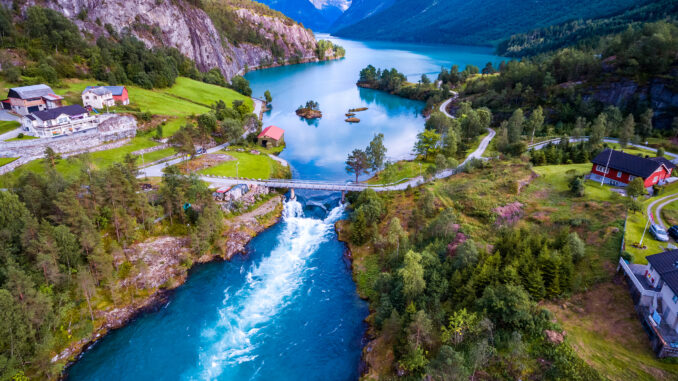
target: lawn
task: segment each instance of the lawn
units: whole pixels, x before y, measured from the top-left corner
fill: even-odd
[[[623,150],[623,152],[634,155],[644,155],[642,156],[649,155],[650,157],[654,157],[656,156],[656,152],[652,151],[631,146],[627,146],[626,148],[622,148],[619,144],[613,143],[606,143],[606,145],[610,148],[617,150]]]
[[[399,161],[395,163],[395,171],[389,173],[389,170],[382,170],[375,176],[367,180],[367,184],[386,184],[395,183],[406,179],[413,178],[426,173],[427,168],[433,165],[432,163],[420,161]]]
[[[11,131],[16,129],[16,128],[20,127],[20,123],[16,121],[0,121],[0,134],[3,134]]]
[[[184,77],[179,77],[173,87],[169,89],[161,89],[160,91],[182,98],[187,99],[193,102],[209,106],[222,99],[229,107],[234,100],[243,100],[253,111],[253,101],[249,98],[233,90],[218,86],[209,84]]]
[[[10,163],[18,159],[19,158],[4,157],[0,157],[0,167]]]
[[[157,89],[149,90],[127,84],[131,105],[139,107],[142,112],[148,112],[159,115],[176,116],[186,116],[192,114],[201,114],[209,111],[209,106],[219,100],[223,100],[229,105],[234,99],[241,99],[253,109],[252,100],[230,89],[197,81],[179,76],[174,86],[168,89]],[[64,81],[63,86],[54,90],[59,94],[68,97],[70,101],[79,100],[80,94],[86,86],[102,84],[94,80],[88,81],[72,79]]]
[[[625,286],[608,281],[587,292],[574,296],[571,300],[564,303],[546,305],[553,312],[567,333],[566,337],[581,358],[611,380],[665,380],[678,378],[678,364],[674,364],[658,359],[650,349],[649,339],[634,311],[632,300]]]
[[[557,165],[539,166],[535,166],[532,170],[543,177],[546,182],[551,185],[554,190],[561,192],[569,192],[569,182],[572,177],[576,175],[581,175],[589,173],[591,169],[591,164],[586,163],[580,164]],[[614,197],[614,193],[610,191],[610,186],[601,186],[599,183],[588,180],[585,183],[585,197],[596,200],[603,201],[609,201],[611,197]]]
[[[183,117],[179,117],[168,120],[164,126],[162,126],[163,133],[162,135],[164,139],[173,135],[182,127],[186,124],[188,118]]]
[[[93,167],[98,169],[105,168],[117,162],[122,162],[127,154],[138,150],[155,146],[157,143],[145,137],[135,137],[131,143],[125,146],[109,150],[93,152],[89,154],[90,161]],[[0,185],[7,186],[20,177],[23,172],[30,171],[37,173],[45,173],[45,167],[44,160],[41,159],[32,161],[18,168],[10,173],[0,176]],[[77,176],[82,166],[82,161],[75,157],[60,160],[55,167],[57,171],[67,178],[72,178]],[[144,154],[144,161],[147,163],[161,159],[174,154],[175,152],[173,148],[168,148]],[[140,166],[142,161],[139,156],[137,162]]]
[[[236,160],[227,161],[201,171],[202,174],[211,175],[232,177],[236,176],[253,179],[267,179],[272,177],[277,172],[277,168],[282,166],[265,154],[257,155],[246,152],[228,151],[221,151],[218,153],[225,153],[235,158]],[[236,161],[238,165],[237,175],[236,173]]]
[[[6,141],[16,141],[27,140],[38,139],[38,137],[27,135],[23,135],[23,137],[17,137],[5,140]]]

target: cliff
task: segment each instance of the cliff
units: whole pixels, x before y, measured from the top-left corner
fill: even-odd
[[[29,7],[37,5],[50,8],[60,12],[70,19],[86,34],[96,38],[107,33],[106,26],[110,25],[117,33],[128,31],[144,42],[148,47],[163,46],[175,47],[183,54],[192,59],[202,72],[217,67],[229,79],[247,66],[261,66],[264,62],[268,64],[298,56],[312,56],[316,46],[313,33],[279,13],[274,13],[260,4],[249,6],[244,2],[231,3],[227,0],[205,0],[205,9],[219,10],[232,25],[232,29],[217,28],[207,12],[183,0],[108,0],[104,2],[93,0],[27,0],[20,5],[23,12]],[[234,31],[243,32],[255,36],[253,43],[238,37]],[[5,7],[12,8],[13,0],[0,0]]]

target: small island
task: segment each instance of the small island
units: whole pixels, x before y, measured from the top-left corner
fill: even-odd
[[[357,108],[349,109],[349,113],[352,113],[364,111],[368,110],[368,107],[359,107],[361,108]]]
[[[352,117],[356,115],[355,113],[349,113],[351,112],[347,113],[344,115],[347,117]]]
[[[305,106],[301,106],[296,110],[296,114],[301,117],[307,119],[315,119],[322,118],[322,113],[319,109],[319,103],[312,100],[306,102]]]
[[[350,117],[345,120],[345,121],[349,123],[359,123],[360,121],[360,119],[355,117]]]

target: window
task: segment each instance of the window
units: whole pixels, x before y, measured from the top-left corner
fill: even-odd
[[[601,165],[597,165],[596,167],[596,171],[607,174],[609,172],[609,168],[606,169],[605,167]]]
[[[635,176],[629,175],[629,181],[633,181],[631,180],[635,179]]]
[[[622,175],[622,172],[621,171],[617,171],[617,176],[619,179]]]
[[[674,303],[678,303],[678,296],[674,295],[672,299]]]
[[[654,178],[653,176],[653,182],[652,180],[653,185],[655,183],[657,183],[658,179],[656,175]]]

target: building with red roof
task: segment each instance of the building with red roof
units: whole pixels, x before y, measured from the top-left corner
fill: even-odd
[[[271,125],[265,128],[257,137],[257,144],[263,147],[267,148],[281,146],[279,145],[284,144],[284,130],[276,126]]]

